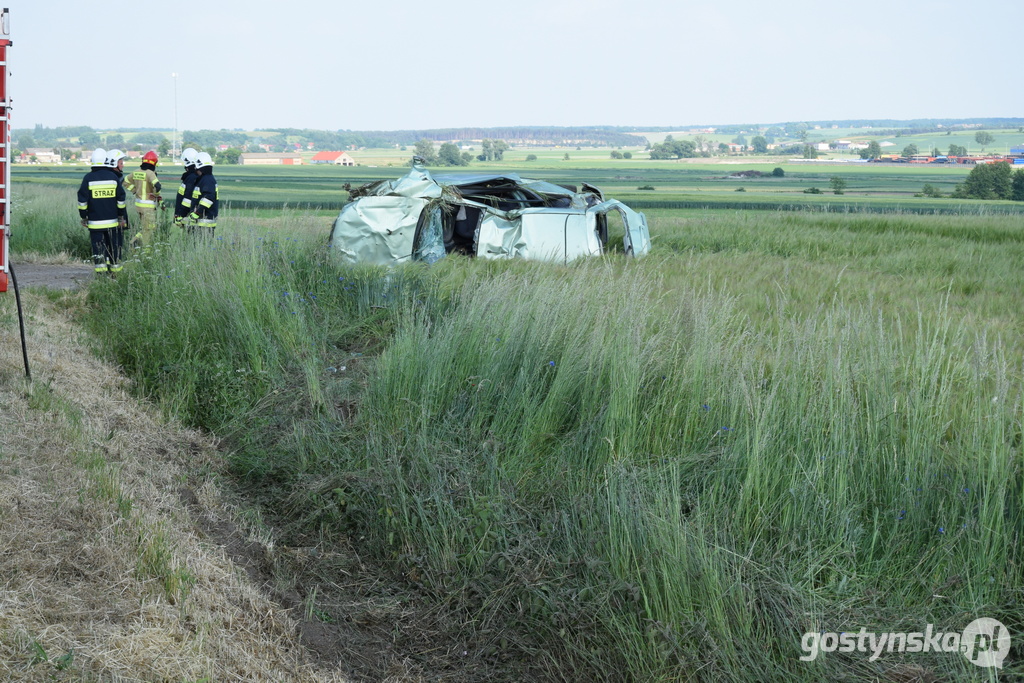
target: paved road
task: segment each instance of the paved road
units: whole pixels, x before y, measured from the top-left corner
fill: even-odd
[[[20,264],[15,262],[11,264],[19,288],[26,287],[41,286],[56,289],[75,289],[84,285],[91,281],[95,276],[92,265],[86,264]]]

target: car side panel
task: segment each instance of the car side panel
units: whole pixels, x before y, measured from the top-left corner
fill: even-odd
[[[411,260],[418,218],[421,212],[428,203],[427,199],[397,196],[367,196],[359,199],[345,206],[337,217],[331,235],[331,246],[342,261],[353,263],[366,263],[384,265]]]

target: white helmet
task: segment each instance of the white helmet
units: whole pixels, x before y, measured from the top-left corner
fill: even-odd
[[[195,165],[198,154],[197,150],[193,148],[189,147],[182,150],[181,154],[181,158],[185,166],[191,166]]]
[[[107,150],[105,161],[104,159],[104,165],[110,168],[115,168],[116,170],[119,161],[125,158],[125,153],[118,149]]]
[[[96,166],[101,166],[105,164],[107,151],[101,148],[96,148],[92,153],[90,160],[91,165]]]
[[[198,169],[208,167],[212,167],[214,163],[210,154],[206,152],[199,152],[196,161],[194,165]]]

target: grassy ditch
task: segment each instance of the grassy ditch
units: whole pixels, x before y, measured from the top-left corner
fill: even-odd
[[[466,656],[510,663],[510,677],[635,680],[812,680],[909,676],[920,671],[961,679],[987,675],[959,654],[835,653],[800,662],[804,632],[956,630],[984,615],[1022,632],[1021,377],[1018,352],[999,343],[999,321],[969,319],[950,306],[973,293],[932,292],[933,268],[905,272],[908,290],[878,282],[879,256],[814,249],[820,232],[905,233],[860,215],[783,223],[726,218],[723,250],[702,247],[714,236],[698,222],[665,223],[664,242],[676,244],[634,264],[608,258],[566,267],[446,259],[433,268],[343,268],[334,263],[321,234],[288,217],[273,234],[240,220],[211,243],[174,242],[90,290],[90,324],[143,392],[175,414],[228,438],[234,470],[283,525],[331,543],[346,536],[463,616],[452,632],[467,642]],[[747,252],[792,274],[782,287],[744,277],[723,254],[744,261]],[[976,231],[1001,242],[999,225]],[[974,245],[971,224],[958,239]],[[1021,673],[1019,658],[1009,658],[1007,668]]]

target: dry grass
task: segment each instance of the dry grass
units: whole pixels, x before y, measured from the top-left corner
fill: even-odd
[[[94,358],[82,333],[47,298],[31,293],[25,297],[29,355],[34,381],[24,382],[13,297],[0,297],[0,326],[6,329],[0,349],[0,606],[0,680],[193,681],[339,681],[340,674],[318,670],[309,662],[298,640],[299,626],[289,613],[269,599],[227,555],[224,549],[205,539],[198,516],[228,520],[231,516],[211,479],[196,480],[196,472],[216,473],[222,467],[214,443],[204,435],[165,421],[155,410],[131,397],[126,381],[115,368]],[[181,492],[189,487],[193,492],[187,506]]]

